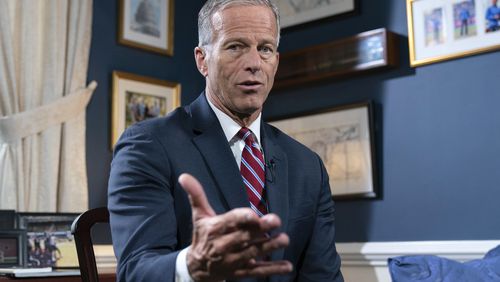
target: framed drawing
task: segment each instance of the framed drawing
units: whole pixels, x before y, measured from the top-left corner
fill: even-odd
[[[119,34],[118,39],[119,43],[133,47],[140,48],[166,55],[173,56],[174,12],[174,0],[119,0]]]
[[[322,159],[330,178],[330,185],[332,194],[335,199],[354,198],[373,198],[377,196],[377,185],[376,176],[374,135],[372,121],[372,106],[370,102],[365,102],[329,109],[319,112],[281,119],[271,122],[275,126],[306,146],[318,154]]]
[[[177,83],[117,71],[113,71],[112,112],[112,148],[121,134],[126,128],[135,123],[140,121],[165,115],[180,105],[180,93],[181,85]]]
[[[0,230],[0,267],[25,267],[26,241],[26,234],[24,230]]]
[[[319,45],[309,47],[280,55],[280,61],[275,80],[274,88],[276,89],[327,79],[349,76],[364,72],[383,69],[396,66],[398,62],[397,39],[395,34],[383,28],[368,31],[346,38]]]
[[[342,14],[355,11],[356,5],[356,0],[330,0],[326,1],[322,0],[271,0],[278,8],[280,12],[280,24],[282,28],[288,27],[317,20]]]
[[[495,1],[489,0],[407,0],[408,32],[410,55],[410,63],[413,67],[461,57],[500,49],[500,8]]]
[[[74,220],[79,214],[75,213],[18,213],[19,228],[26,230],[27,260],[26,266],[29,267],[79,268],[76,246],[71,231],[71,225]]]

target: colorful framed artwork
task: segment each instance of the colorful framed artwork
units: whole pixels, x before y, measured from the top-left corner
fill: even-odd
[[[375,141],[372,120],[372,103],[364,102],[327,109],[319,112],[308,113],[295,116],[280,118],[270,123],[289,135],[318,154],[323,161],[329,176],[332,195],[335,199],[372,198],[377,197],[377,177],[375,161]]]
[[[410,55],[410,64],[414,67],[442,61],[496,50],[500,49],[500,8],[495,0],[407,0],[408,32]]]
[[[0,230],[0,267],[4,268],[13,267],[25,267],[26,251],[26,232],[23,230]]]
[[[181,87],[179,83],[172,82],[118,71],[113,71],[113,78],[112,105],[112,127],[111,138],[113,147],[119,137],[125,129],[135,123],[148,119],[164,116],[179,106],[180,106],[180,95]]]
[[[171,56],[173,55],[174,22],[174,0],[119,0],[119,34],[118,39],[119,43],[129,46]]]
[[[285,28],[297,25],[330,17],[355,11],[356,7],[356,0],[314,0],[316,1],[308,0],[271,0],[278,8],[280,12],[280,24],[282,28]]]
[[[19,228],[26,230],[26,245],[27,251],[26,262],[26,266],[32,268],[41,268],[45,267],[62,268],[79,268],[76,246],[71,231],[71,225],[74,219],[80,214],[76,213],[18,213]]]

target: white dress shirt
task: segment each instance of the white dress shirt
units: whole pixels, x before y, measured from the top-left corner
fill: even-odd
[[[217,108],[210,100],[207,95],[207,100],[209,105],[214,112],[221,126],[237,163],[239,168],[241,164],[241,158],[245,143],[236,135],[241,128],[242,127],[226,114]],[[179,253],[176,259],[176,282],[195,282],[190,276],[187,266],[186,258],[189,247],[187,247]],[[254,135],[254,139],[261,150],[260,134],[261,120],[261,113],[259,113],[257,119],[248,127]]]

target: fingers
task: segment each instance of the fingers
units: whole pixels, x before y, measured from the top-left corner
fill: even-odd
[[[268,214],[260,218],[249,208],[238,208],[230,211],[221,215],[217,216],[215,225],[220,229],[220,234],[229,233],[238,230],[258,231],[264,233],[273,231],[281,226],[281,220],[277,215],[273,214]]]
[[[272,238],[261,232],[244,230],[239,230],[234,232],[222,235],[218,238],[211,240],[211,252],[218,254],[226,254],[237,253],[244,262],[249,259],[263,256],[275,250],[288,246],[289,242],[288,236],[282,233]]]
[[[250,265],[248,267],[236,270],[234,273],[235,278],[252,277],[266,277],[272,275],[283,274],[287,274],[293,270],[293,265],[288,261],[257,261]]]
[[[193,213],[193,221],[196,221],[204,217],[210,217],[216,215],[214,211],[210,205],[207,199],[203,188],[199,182],[192,176],[186,173],[180,175],[178,180],[183,189],[188,193]]]

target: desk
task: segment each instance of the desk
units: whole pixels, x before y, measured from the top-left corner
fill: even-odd
[[[16,281],[25,282],[53,282],[81,282],[81,278],[78,276],[55,277],[48,277],[26,278],[11,278],[3,276],[0,276],[0,282]],[[102,273],[104,274],[99,274],[99,281],[102,282],[115,282],[116,280],[116,275],[113,273]]]

